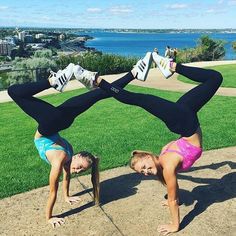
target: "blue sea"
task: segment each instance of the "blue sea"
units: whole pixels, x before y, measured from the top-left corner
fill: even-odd
[[[106,32],[97,30],[97,31],[86,33],[91,36],[95,39],[87,41],[86,46],[93,47],[98,50],[107,53],[116,54],[126,56],[135,56],[142,57],[148,51],[153,51],[154,48],[158,48],[159,53],[162,55],[164,54],[165,48],[168,45],[173,48],[183,49],[186,48],[192,48],[196,46],[198,39],[204,34],[198,33],[133,33],[111,32]],[[209,36],[213,39],[218,39],[226,41],[225,50],[226,48],[226,54],[224,59],[228,60],[231,59],[236,59],[236,54],[232,48],[232,42],[236,40],[236,33],[210,33]]]

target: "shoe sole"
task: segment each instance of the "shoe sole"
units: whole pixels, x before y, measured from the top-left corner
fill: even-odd
[[[173,72],[169,70],[170,73],[172,73],[167,75],[165,69],[166,71],[166,67],[169,62],[170,61],[162,60],[161,59],[160,63],[156,63],[161,72],[164,76],[166,79],[167,79],[173,75]]]
[[[84,83],[79,80],[78,81],[84,85],[87,89],[91,91],[98,88],[99,87],[95,85],[94,82],[99,75],[98,72],[94,72],[93,77],[94,75],[95,80],[93,80],[92,85],[90,81],[87,85],[87,83]]]

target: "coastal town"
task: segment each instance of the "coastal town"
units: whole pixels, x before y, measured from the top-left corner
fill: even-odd
[[[0,91],[7,89],[11,83],[22,83],[21,79],[29,81],[31,79],[36,80],[40,78],[48,77],[49,70],[53,68],[57,70],[58,66],[55,62],[65,55],[67,57],[71,55],[75,56],[85,52],[95,51],[96,50],[85,46],[85,42],[94,38],[84,34],[74,33],[64,29],[36,29],[2,28],[0,31]],[[50,55],[50,59],[48,62],[44,54]],[[27,62],[27,65],[23,64]]]
[[[50,49],[56,54],[58,52],[62,52],[66,54],[88,50],[93,50],[93,49],[85,47],[85,42],[92,39],[92,37],[85,35],[78,36],[77,34],[67,33],[62,31],[36,30],[22,30],[18,28],[13,29],[5,29],[1,30],[0,37],[0,63],[1,67],[7,66],[11,60],[15,59],[15,57],[23,57],[27,58],[34,54],[35,50]]]

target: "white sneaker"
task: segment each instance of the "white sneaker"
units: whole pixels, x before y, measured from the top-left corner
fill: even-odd
[[[159,55],[155,52],[153,52],[152,55],[152,57],[154,61],[162,73],[165,77],[167,79],[174,73],[171,69],[171,65],[170,67],[171,60],[167,58],[165,58]]]
[[[74,68],[74,74],[76,79],[84,85],[87,89],[92,90],[97,88],[97,86],[95,84],[95,80],[97,76],[98,73],[96,72],[92,72],[87,70],[83,68],[79,65],[75,65]]]
[[[66,85],[67,85],[73,74],[73,69],[74,65],[75,64],[71,63],[65,68],[66,69],[60,70],[56,73],[52,71],[50,72],[51,74],[48,79],[50,82],[51,86],[55,88],[57,90],[61,92],[63,91]]]
[[[134,67],[133,69],[135,73],[133,74],[135,74],[135,78],[142,81],[145,81],[147,77],[149,69],[151,65],[152,60],[152,56],[151,52],[147,52],[144,58],[138,61]]]

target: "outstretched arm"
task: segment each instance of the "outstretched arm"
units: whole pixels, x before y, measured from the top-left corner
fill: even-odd
[[[64,223],[64,219],[62,218],[52,217],[52,213],[53,209],[57,196],[58,187],[59,183],[59,178],[62,171],[63,166],[66,160],[66,155],[64,151],[51,151],[47,153],[47,157],[51,164],[51,169],[49,179],[49,185],[50,189],[46,207],[46,218],[47,222],[51,224],[53,228],[59,226]]]
[[[69,194],[70,178],[70,166],[64,165],[63,170],[63,194],[65,201],[68,196],[69,198]]]
[[[69,193],[70,181],[70,165],[64,165],[63,170],[63,193],[65,201],[71,205],[74,203],[75,203],[81,200],[78,196],[70,197]]]
[[[59,226],[64,223],[64,220],[61,218],[52,217],[52,213],[53,209],[57,196],[58,185],[60,174],[62,170],[62,163],[58,161],[57,162],[53,162],[52,165],[49,178],[49,182],[50,190],[48,199],[46,207],[46,219],[48,223],[52,224],[53,228]]]
[[[159,227],[159,232],[163,233],[163,235],[166,235],[173,232],[177,232],[179,230],[180,218],[179,214],[178,195],[178,186],[177,179],[175,171],[175,168],[172,166],[166,166],[166,168],[164,168],[163,173],[167,185],[168,199],[168,205],[169,207],[172,220],[171,224],[163,225]]]

